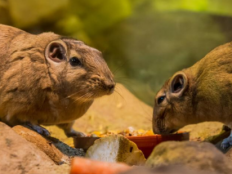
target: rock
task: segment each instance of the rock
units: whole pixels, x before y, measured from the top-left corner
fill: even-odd
[[[11,128],[4,124],[5,123],[0,122],[0,147],[1,151],[0,156],[0,173],[15,174],[21,173],[26,174],[42,174],[46,173],[53,174],[59,174],[68,173],[70,169],[69,165],[64,165],[58,166],[43,152],[40,150],[33,144],[29,142],[22,137],[15,133]]]
[[[13,126],[13,130],[18,134],[24,138],[28,141],[34,144],[47,155],[57,164],[61,164],[65,162],[65,163],[69,163],[69,161],[68,157],[58,150],[55,146],[52,141],[49,141],[39,134],[32,130],[28,128],[19,125],[14,127]]]
[[[183,166],[176,165],[178,166],[165,166],[154,168],[136,167],[135,167],[132,169],[125,172],[119,174],[209,174],[209,173],[208,171],[201,171],[193,169],[189,169]],[[210,173],[210,174],[219,174],[221,173],[211,172]]]
[[[107,129],[112,130],[123,130],[131,126],[137,129],[141,129],[150,130],[152,127],[152,115],[153,109],[149,106],[137,98],[121,84],[116,84],[116,92],[109,96],[105,96],[95,100],[93,104],[90,108],[85,115],[75,121],[74,128],[75,129],[86,133],[91,132],[96,130],[99,131],[103,131]],[[46,126],[46,129],[50,131],[52,136],[57,138],[69,145],[73,147],[73,139],[66,137],[62,130],[55,126]]]
[[[229,174],[232,170],[232,166],[230,160],[226,157],[218,150],[212,144],[204,142],[198,143],[200,142],[164,142],[155,147],[152,153],[148,159],[146,163],[146,166],[153,167],[161,166],[176,165],[182,165],[192,169],[203,170],[213,172],[213,171],[221,173]]]
[[[219,122],[203,122],[203,123],[188,125],[180,129],[179,131],[184,132],[190,132],[190,141],[200,141],[213,142],[215,143],[220,140],[225,138],[226,137],[222,135],[226,133],[226,132],[224,124],[223,124]]]
[[[231,147],[226,151],[225,155],[232,161],[232,147]]]
[[[79,156],[85,156],[84,150],[80,148],[79,149],[75,148],[73,148],[69,146],[61,141],[53,137],[48,137],[47,139],[53,142],[56,147],[57,148],[64,154],[70,157]]]
[[[135,143],[120,135],[113,135],[105,137],[95,140],[94,144],[88,149],[86,153],[86,157],[95,160],[109,162],[121,162],[125,163],[129,165],[140,165],[144,164],[146,159],[145,158],[142,152],[138,148],[136,144]]]
[[[128,90],[121,84],[116,84],[116,92],[109,96],[105,96],[95,100],[93,104],[84,116],[79,119],[75,122],[74,127],[75,129],[87,132],[95,130],[102,130],[106,129],[121,130],[128,128],[130,125],[136,129],[151,129],[152,125],[152,115],[153,109],[149,106],[137,98]]]
[[[69,1],[67,0],[56,0],[55,4],[53,0],[42,0],[38,1],[24,0],[23,3],[21,1],[15,0],[9,0],[8,2],[10,15],[15,26],[20,28],[24,28],[33,27],[33,25],[39,24],[41,22],[45,22],[52,21],[58,19],[59,19],[61,13],[63,8],[67,7]]]

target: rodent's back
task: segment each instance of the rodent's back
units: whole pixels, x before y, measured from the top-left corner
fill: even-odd
[[[0,25],[0,91],[0,117],[5,115],[5,117],[8,112],[8,116],[12,115],[17,111],[21,110],[26,113],[31,107],[35,107],[36,101],[44,101],[44,96],[40,94],[39,90],[46,88],[46,85],[48,85],[47,78],[48,75],[46,61],[44,55],[44,51],[47,44],[52,40],[59,38],[61,36],[51,33],[43,33],[39,35],[34,35],[13,27],[8,26],[4,25]],[[22,105],[16,105],[13,101],[20,103]],[[14,105],[14,107],[10,106]],[[7,119],[6,117],[3,119]]]

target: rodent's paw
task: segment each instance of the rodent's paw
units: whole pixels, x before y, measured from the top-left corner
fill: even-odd
[[[230,136],[226,138],[222,141],[221,146],[223,149],[227,149],[228,147],[232,146],[232,137]]]
[[[32,123],[26,123],[26,127],[27,126],[38,133],[43,136],[48,137],[50,136],[50,132],[46,129],[40,126],[31,124]]]
[[[72,129],[70,130],[72,131],[66,132],[65,133],[67,137],[73,137],[75,136],[76,137],[86,137],[86,135],[84,133],[76,131]]]

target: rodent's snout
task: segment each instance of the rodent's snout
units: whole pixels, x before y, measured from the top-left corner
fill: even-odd
[[[104,87],[108,92],[108,94],[112,94],[114,92],[115,86],[115,82],[111,80],[109,81],[104,81]]]

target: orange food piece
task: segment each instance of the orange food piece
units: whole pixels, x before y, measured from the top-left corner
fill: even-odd
[[[122,131],[118,131],[112,130],[104,132],[104,133],[100,131],[96,131],[92,132],[89,136],[102,137],[104,137],[108,135],[115,135],[119,134],[127,137],[134,136],[147,136],[154,135],[153,131],[151,130],[147,130],[149,131],[141,129],[136,130],[135,131],[133,127],[128,127],[128,128]]]
[[[116,174],[120,172],[123,172],[127,170],[131,169],[131,167],[125,164],[121,163],[113,163],[98,161],[96,161],[84,158],[76,157],[72,160],[71,167],[71,169],[70,174]]]

